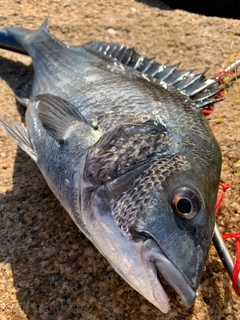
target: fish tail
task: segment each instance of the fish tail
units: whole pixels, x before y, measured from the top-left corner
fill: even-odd
[[[62,65],[64,60],[68,63],[67,59],[68,47],[53,36],[48,32],[48,20],[47,18],[38,30],[32,31],[28,29],[22,28],[8,27],[7,30],[8,34],[16,40],[19,44],[22,47],[28,52],[32,59],[33,63],[34,73],[34,77],[31,95],[33,96],[47,91],[51,84],[54,78],[57,82],[59,78],[60,80],[59,70],[56,66]],[[58,64],[53,62],[59,61],[57,60],[61,60],[61,63]]]
[[[23,28],[7,27],[6,29],[9,35],[15,38],[15,39],[21,46],[27,50],[30,55],[31,55],[31,44],[33,41],[39,34],[47,32],[48,34],[48,17],[43,23],[39,29],[35,31],[33,31],[29,29]]]

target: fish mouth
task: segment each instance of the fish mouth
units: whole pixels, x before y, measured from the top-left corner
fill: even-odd
[[[149,239],[144,242],[141,253],[146,272],[151,283],[154,298],[158,301],[159,289],[159,285],[162,292],[164,290],[166,297],[167,295],[164,289],[164,285],[160,279],[162,276],[167,283],[177,293],[180,298],[182,304],[189,308],[194,302],[196,298],[196,294],[195,290],[191,287],[183,275],[176,267],[166,256],[156,242],[152,239]],[[159,272],[160,278],[158,275]],[[167,301],[165,303],[169,303]]]

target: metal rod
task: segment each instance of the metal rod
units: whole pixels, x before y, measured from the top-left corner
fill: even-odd
[[[212,240],[218,254],[224,266],[227,271],[230,278],[232,279],[232,274],[234,266],[233,261],[229,252],[222,238],[222,236],[215,222],[214,233],[214,235]],[[238,290],[240,293],[240,276],[238,276]]]
[[[23,54],[28,55],[27,51],[12,37],[10,36],[6,30],[0,30],[0,48],[3,49],[19,53]]]

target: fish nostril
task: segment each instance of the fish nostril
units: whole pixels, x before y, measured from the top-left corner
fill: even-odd
[[[203,229],[201,225],[197,223],[196,222],[193,226],[193,230],[192,228],[193,231],[192,231],[196,241],[196,243],[200,244],[203,239],[204,235],[203,233]]]
[[[193,231],[196,236],[199,230],[198,225],[195,223],[193,227]]]

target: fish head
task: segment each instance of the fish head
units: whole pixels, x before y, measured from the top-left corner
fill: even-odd
[[[172,153],[168,146],[166,133],[162,125],[151,123],[121,126],[105,134],[89,152],[86,159],[82,184],[82,204],[84,215],[83,220],[90,230],[92,241],[103,255],[107,258],[115,270],[134,288],[164,313],[169,311],[169,299],[165,289],[169,285],[175,290],[183,304],[188,307],[194,303],[196,296],[196,290],[203,272],[208,251],[213,234],[215,209],[221,165],[221,155],[217,144],[214,138],[208,139],[208,151],[200,142],[197,148],[191,148],[191,153],[186,146],[184,152]],[[162,144],[157,145],[160,139]]]

